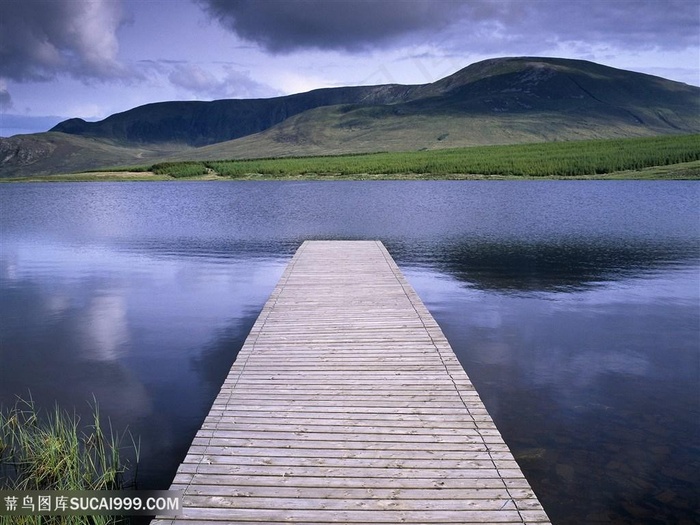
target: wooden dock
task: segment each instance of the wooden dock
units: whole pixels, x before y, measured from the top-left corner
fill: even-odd
[[[259,316],[175,478],[171,489],[184,490],[183,511],[180,516],[157,519],[153,524],[269,523],[421,524],[436,523],[549,523],[547,516],[437,324],[380,241],[307,241],[299,248]]]

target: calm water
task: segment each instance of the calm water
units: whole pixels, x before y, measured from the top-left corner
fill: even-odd
[[[0,186],[0,403],[11,406],[16,396],[32,395],[38,405],[49,408],[55,403],[87,412],[93,395],[116,428],[128,428],[141,439],[140,488],[166,489],[249,330],[292,254],[304,238],[382,239],[440,324],[554,523],[698,523],[700,463],[700,185],[692,182],[522,182],[309,182],[12,184]]]

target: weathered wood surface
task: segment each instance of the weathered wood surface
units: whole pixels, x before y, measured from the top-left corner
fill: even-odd
[[[549,520],[440,329],[381,243],[372,241],[307,241],[299,248],[262,311],[175,478],[171,489],[184,490],[184,512],[178,517],[155,520],[160,525],[213,523],[402,523],[548,523]]]

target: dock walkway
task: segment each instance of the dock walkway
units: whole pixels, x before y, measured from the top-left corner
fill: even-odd
[[[154,520],[154,524],[204,525],[218,522],[282,524],[295,523],[395,524],[548,523],[547,517],[442,332],[380,241],[305,241],[291,261],[246,340],[222,388],[175,477],[172,489],[184,490],[182,515]]]

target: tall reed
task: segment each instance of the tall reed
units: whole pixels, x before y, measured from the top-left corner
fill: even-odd
[[[116,435],[110,424],[108,433],[103,429],[97,402],[92,405],[92,417],[88,424],[83,425],[79,416],[56,407],[47,416],[39,411],[30,396],[29,400],[19,400],[10,410],[0,410],[0,490],[117,490],[125,487],[127,467],[120,456],[123,436]],[[35,525],[102,525],[124,523],[122,518],[111,516],[0,516],[0,524]],[[139,446],[131,437],[136,463],[138,463]]]

